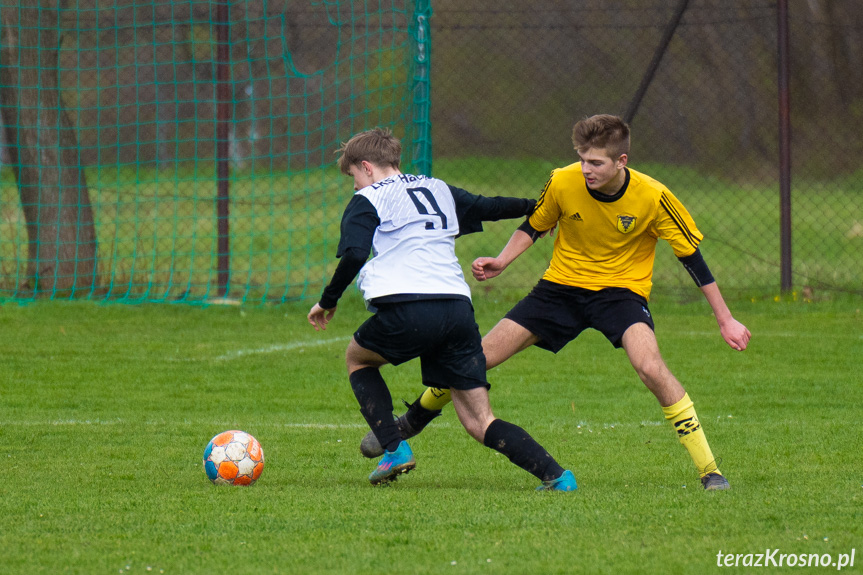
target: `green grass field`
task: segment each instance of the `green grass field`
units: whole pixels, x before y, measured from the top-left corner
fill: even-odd
[[[834,559],[857,550],[852,574],[863,566],[863,474],[860,359],[863,354],[863,317],[860,298],[811,303],[761,299],[730,302],[734,312],[754,333],[749,350],[740,354],[725,347],[706,304],[657,299],[652,305],[663,355],[693,397],[711,444],[734,488],[722,493],[703,493],[691,461],[623,356],[594,331],[585,334],[556,357],[531,348],[489,373],[495,414],[525,427],[579,478],[577,493],[534,493],[538,480],[466,436],[450,408],[413,442],[418,468],[389,488],[373,488],[365,480],[373,465],[359,454],[358,443],[366,430],[344,373],[343,350],[353,330],[367,315],[355,294],[343,302],[329,330],[316,334],[304,319],[311,301],[268,307],[125,306],[78,302],[3,303],[0,310],[4,359],[0,366],[3,480],[0,484],[2,573],[493,573],[702,573],[717,570],[717,553],[830,554]],[[260,481],[251,488],[214,487],[207,480],[200,465],[204,446],[214,434],[232,427],[247,430],[262,442],[268,463]],[[486,333],[521,294],[497,292],[476,298],[479,327]],[[395,397],[413,400],[420,390],[416,364],[383,369]],[[811,569],[770,567],[767,572],[807,572]],[[744,573],[762,570],[740,567],[720,570]]]

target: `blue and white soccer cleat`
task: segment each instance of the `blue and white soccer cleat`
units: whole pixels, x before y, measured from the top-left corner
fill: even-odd
[[[385,484],[396,480],[398,475],[403,473],[407,473],[415,468],[416,464],[412,451],[406,441],[401,441],[395,451],[385,451],[383,457],[376,468],[369,476],[370,483],[374,485]]]
[[[565,470],[563,474],[558,478],[553,480],[543,481],[542,485],[537,488],[536,491],[573,491],[577,489],[577,483],[573,473],[569,470]]]

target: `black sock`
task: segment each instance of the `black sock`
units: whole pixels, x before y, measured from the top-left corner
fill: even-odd
[[[524,430],[518,426],[500,419],[495,419],[486,430],[484,438],[484,445],[505,455],[510,461],[543,481],[547,481],[559,478],[563,474],[564,470],[549,453]]]
[[[441,415],[442,410],[429,410],[421,406],[421,402],[422,394],[411,404],[405,403],[407,410],[404,416],[407,422],[417,433],[421,431],[435,418]]]
[[[349,378],[353,392],[360,406],[361,413],[382,447],[388,451],[395,451],[402,439],[393,415],[393,410],[391,394],[378,368],[363,368],[350,374]]]

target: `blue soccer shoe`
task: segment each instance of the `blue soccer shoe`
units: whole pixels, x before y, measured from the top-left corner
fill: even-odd
[[[415,468],[416,463],[411,449],[406,441],[401,441],[395,451],[385,451],[383,457],[376,468],[369,476],[369,480],[372,485],[386,484],[396,480],[398,476],[403,473],[407,473]]]
[[[542,485],[537,488],[536,491],[573,491],[577,489],[577,483],[573,473],[569,470],[565,470],[563,474],[558,478],[553,480],[543,481]]]

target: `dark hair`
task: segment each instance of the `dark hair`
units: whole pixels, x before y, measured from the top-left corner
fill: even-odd
[[[574,148],[580,152],[584,152],[591,148],[605,149],[609,156],[615,159],[624,154],[629,154],[630,146],[630,130],[628,125],[619,117],[612,115],[602,114],[585,118],[576,123],[573,128],[572,137]]]
[[[357,134],[350,138],[347,142],[343,142],[336,153],[342,153],[338,160],[338,165],[343,174],[349,174],[351,165],[358,165],[363,161],[367,161],[379,167],[392,167],[398,169],[400,163],[401,147],[399,139],[395,137],[389,129],[383,128],[375,128]]]

